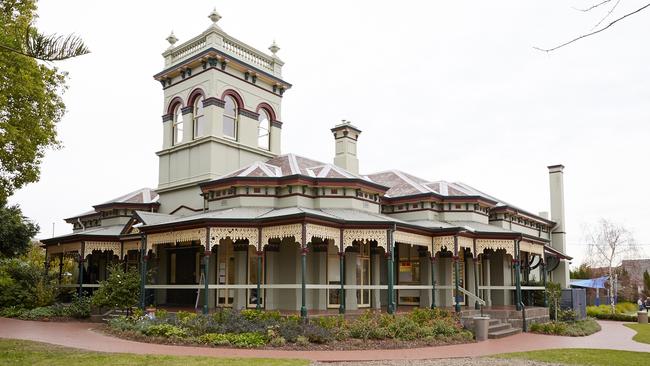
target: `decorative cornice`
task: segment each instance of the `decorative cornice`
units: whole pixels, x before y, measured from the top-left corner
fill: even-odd
[[[162,121],[163,123],[168,121],[172,121],[173,119],[173,115],[171,114],[165,114],[163,115],[162,116]]]
[[[259,118],[259,114],[249,110],[242,108],[238,109],[239,115],[240,115],[257,120]]]
[[[183,115],[187,114],[192,113],[193,109],[193,107],[191,106],[186,106],[188,107],[183,107],[182,106],[181,111]]]
[[[272,127],[282,128],[282,124],[283,124],[282,122],[277,120],[272,120],[274,121],[270,121],[272,122],[270,123]]]
[[[225,102],[222,100],[215,97],[210,97],[203,100],[203,107],[205,107],[213,105],[223,108],[225,106]]]

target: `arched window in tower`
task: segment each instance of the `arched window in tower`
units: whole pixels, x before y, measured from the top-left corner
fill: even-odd
[[[264,109],[259,109],[258,126],[258,147],[269,151],[270,145],[270,117],[268,112]]]
[[[204,97],[200,96],[195,99],[193,111],[194,125],[193,123],[194,131],[194,138],[205,136],[207,133],[207,128],[204,115],[203,98]]]
[[[224,136],[229,138],[236,139],[237,123],[237,104],[233,97],[227,95],[224,99],[225,104],[224,107],[223,130]]]
[[[182,142],[183,138],[183,117],[181,105],[179,103],[174,110],[173,121],[173,129],[172,133],[173,145],[176,145]]]

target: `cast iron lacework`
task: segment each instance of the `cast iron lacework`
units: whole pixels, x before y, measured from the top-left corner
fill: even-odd
[[[117,255],[121,254],[121,244],[118,242],[97,242],[87,241],[85,243],[83,257],[84,258],[89,255],[94,251],[113,251],[114,254]]]
[[[311,224],[306,224],[306,237],[310,240],[314,237],[325,239],[329,239],[333,240],[335,246],[338,247],[340,243],[340,230],[336,228],[330,227]]]
[[[151,234],[147,234],[147,250],[151,250],[154,249],[155,245],[162,244],[167,244],[186,243],[194,241],[199,241],[205,247],[206,232],[206,228],[199,228],[197,229],[191,229]]]
[[[443,248],[446,248],[452,251],[453,251],[454,245],[454,237],[452,236],[445,236],[441,237],[434,237],[433,239],[434,251],[432,254],[434,254],[442,251]]]
[[[520,251],[524,251],[530,253],[537,254],[541,256],[545,255],[544,254],[544,246],[540,244],[535,244],[531,242],[524,241],[520,241]]]
[[[432,238],[427,236],[400,231],[396,231],[394,235],[395,235],[395,242],[421,246],[426,246],[424,247],[430,248],[432,244]]]
[[[388,253],[387,244],[387,230],[379,229],[345,229],[343,233],[343,238],[344,248],[352,246],[354,241],[359,241],[363,242],[372,241],[376,241],[378,246],[379,247],[383,247]]]
[[[511,255],[512,258],[514,258],[514,240],[494,239],[477,239],[476,242],[477,249],[477,253],[482,253],[486,249],[490,249],[494,250],[505,249],[506,253]]]
[[[258,239],[259,229],[255,228],[235,227],[211,227],[210,230],[210,248],[216,245],[219,245],[220,240],[230,238],[233,242],[237,240],[248,240],[249,244],[254,246],[255,248],[259,247]]]
[[[285,238],[294,237],[296,242],[302,243],[302,224],[291,224],[287,225],[282,225],[278,226],[266,227],[262,228],[262,242],[267,244],[270,239],[281,239]]]

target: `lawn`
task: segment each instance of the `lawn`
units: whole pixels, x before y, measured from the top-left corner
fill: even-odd
[[[17,340],[0,339],[0,365],[15,366],[72,366],[81,365],[85,366],[104,365],[154,365],[159,366],[184,365],[202,366],[207,365],[232,366],[262,365],[281,366],[306,366],[310,362],[306,360],[274,359],[226,358],[191,356],[136,355],[128,354],[89,352],[37,342]]]
[[[632,338],[636,341],[642,343],[650,344],[650,324],[623,324],[626,326],[636,331],[638,333]]]
[[[554,349],[548,350],[534,351],[515,353],[502,354],[490,357],[494,358],[513,359],[521,359],[563,364],[568,365],[603,366],[609,366],[613,365],[620,366],[644,366],[648,365],[649,359],[649,353],[598,349]]]

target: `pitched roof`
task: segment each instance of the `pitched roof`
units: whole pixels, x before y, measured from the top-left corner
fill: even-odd
[[[94,210],[87,211],[70,217],[64,220],[70,220],[75,218],[97,214],[99,213],[97,207],[107,206],[115,204],[153,204],[158,202],[159,196],[153,189],[144,187],[128,193],[99,204],[93,206]]]
[[[333,164],[321,162],[297,155],[289,153],[275,157],[265,162],[258,161],[218,178],[219,179],[235,177],[267,177],[276,178],[294,175],[302,175],[315,178],[363,179],[363,178]]]
[[[416,177],[398,170],[389,170],[387,171],[370,174],[366,176],[367,179],[390,188],[386,193],[386,197],[397,197],[427,193],[440,193],[427,185],[431,183],[422,178]]]

